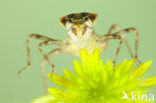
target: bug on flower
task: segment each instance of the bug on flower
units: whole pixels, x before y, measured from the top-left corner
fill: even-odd
[[[121,30],[117,24],[114,25],[109,29],[107,34],[105,35],[97,35],[93,28],[95,21],[96,23],[97,18],[97,14],[95,13],[81,12],[83,13],[74,13],[64,16],[60,17],[60,22],[62,25],[67,31],[67,38],[64,40],[58,40],[51,38],[38,34],[30,34],[27,39],[27,53],[28,61],[27,66],[21,69],[18,73],[19,74],[26,69],[30,67],[30,55],[29,42],[31,38],[39,39],[43,41],[40,44],[39,42],[38,48],[41,53],[43,56],[44,57],[41,64],[44,81],[44,86],[46,90],[46,83],[44,69],[44,65],[46,61],[50,64],[53,69],[52,68],[52,73],[54,73],[55,69],[55,65],[51,62],[49,58],[56,54],[63,52],[72,54],[78,56],[79,56],[80,49],[86,49],[87,52],[90,53],[96,48],[99,48],[101,52],[107,49],[108,47],[107,43],[111,40],[114,39],[119,40],[119,44],[117,48],[113,62],[114,68],[122,43],[124,42],[126,45],[128,50],[131,57],[135,59],[138,64],[142,64],[141,63],[137,57],[138,43],[138,32],[136,28],[132,27]],[[129,32],[135,32],[136,36],[135,45],[135,51],[134,56],[132,52],[132,51],[127,42],[125,38],[125,34]],[[47,54],[44,53],[42,49],[43,46],[47,46],[50,45],[56,45],[61,47],[55,49],[51,51]],[[113,33],[117,28],[120,31]]]

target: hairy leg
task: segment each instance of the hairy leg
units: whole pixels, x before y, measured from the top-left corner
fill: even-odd
[[[45,56],[47,57],[44,57],[41,64],[43,77],[44,85],[44,90],[46,94],[47,92],[46,88],[47,90],[47,86],[45,74],[45,69],[44,64],[45,66],[45,61],[50,61],[49,58],[54,55],[59,53],[62,52],[61,48],[57,48],[59,49],[55,49],[50,52]],[[49,78],[52,78],[52,74],[54,73],[55,69],[55,65],[51,62],[49,62],[53,69],[52,70],[51,77]]]
[[[53,41],[47,41],[41,42],[38,46],[38,48],[45,60],[49,63],[52,68],[53,73],[55,69],[55,68],[54,64],[50,61],[46,54],[43,52],[42,47],[45,46],[53,44],[57,45],[62,46],[63,42],[60,40],[57,40]],[[45,74],[45,70],[43,65],[42,67],[42,73],[43,77],[44,87],[45,95],[47,92],[46,90],[47,86]],[[55,50],[54,49],[54,51],[55,51]]]
[[[135,45],[135,52],[134,56],[131,54],[135,60],[138,64],[141,64],[141,62],[138,58],[138,32],[136,28],[132,27],[130,28],[128,28],[124,29],[112,34],[113,35],[120,35],[122,39],[123,38],[124,40],[124,35],[127,33],[131,32],[135,32],[136,36]],[[130,51],[129,45],[128,47]],[[127,44],[128,45],[128,42]]]
[[[115,24],[113,25],[112,26],[109,30],[107,34],[108,35],[114,34],[113,33],[113,31],[117,29],[118,30],[120,31],[121,30],[119,26],[120,25]],[[127,38],[123,38],[123,40],[128,50],[131,57],[132,59],[134,57],[131,49],[126,39]]]
[[[116,52],[116,54],[113,61],[113,71],[115,71],[115,67],[116,61],[120,51],[122,45],[123,39],[124,38],[121,38],[117,49]]]
[[[63,45],[63,41],[59,40],[54,40],[56,41],[47,41],[41,42],[38,46],[38,48],[40,52],[43,56],[48,62],[51,66],[53,68],[55,67],[53,65],[45,54],[42,49],[43,46],[45,46],[53,44],[61,46]]]
[[[26,42],[27,46],[27,65],[25,67],[18,71],[18,75],[21,75],[19,74],[25,70],[30,67],[31,63],[30,65],[30,53],[29,42],[31,38],[39,39],[45,41],[57,41],[48,37],[37,34],[30,34],[28,37]]]

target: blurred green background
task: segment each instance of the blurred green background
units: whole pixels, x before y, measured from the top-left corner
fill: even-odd
[[[135,27],[139,30],[139,57],[142,62],[153,60],[153,64],[150,70],[148,71],[147,76],[156,75],[156,36],[156,0],[74,0],[12,0],[0,0],[0,64],[0,103],[27,103],[39,96],[44,95],[42,74],[40,64],[42,57],[40,53],[37,48],[39,42],[42,41],[33,39],[30,44],[31,56],[31,63],[32,65],[30,69],[23,72],[20,78],[17,75],[17,71],[26,65],[27,61],[26,52],[26,39],[29,33],[38,33],[52,38],[59,39],[65,39],[67,35],[66,36],[66,31],[59,23],[59,17],[68,14],[78,12],[96,12],[98,15],[98,19],[95,25],[95,31],[100,35],[105,35],[112,24],[118,24],[122,27],[120,28]],[[72,60],[79,60],[79,58],[69,54],[60,53],[62,54],[55,55],[51,60],[56,64],[56,69],[55,73],[62,74],[62,68],[72,69]],[[102,58],[105,63],[107,59],[108,60],[113,60],[117,46],[118,41],[113,40],[109,44],[110,48],[102,53]],[[128,52],[123,44],[117,63],[121,62],[125,59],[130,59]],[[126,36],[132,48],[134,48],[134,41],[135,37],[134,33],[130,33],[132,34]],[[47,54],[47,52],[57,47],[55,46],[49,46],[44,48],[44,50]],[[156,88],[153,88],[148,92],[156,95]],[[46,73],[51,72],[51,69],[49,65],[46,65]],[[56,86],[48,81],[48,87]]]

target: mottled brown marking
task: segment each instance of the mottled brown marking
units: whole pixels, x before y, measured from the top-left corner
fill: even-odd
[[[97,18],[97,14],[93,13],[90,13],[89,18],[89,20],[90,18],[93,23],[95,22]]]
[[[67,18],[73,18],[75,16],[74,12],[73,14],[67,15]]]
[[[85,12],[81,14],[84,18],[85,17],[89,15],[89,13],[85,13]]]
[[[73,27],[72,30],[72,31],[76,36],[77,34],[77,29]]]
[[[87,26],[82,27],[83,31],[82,29],[82,34],[84,34],[87,30]]]
[[[85,22],[89,19],[93,22],[91,23],[95,23],[95,22],[97,18],[97,14],[96,13],[92,13],[82,12],[80,13],[74,13],[64,16],[63,15],[60,19],[60,23],[64,26],[65,26],[67,22],[78,24],[81,24]]]
[[[60,23],[64,26],[65,26],[67,21],[66,16],[62,16],[61,18],[60,16]]]
[[[131,29],[125,29],[126,33],[127,32],[131,31]]]

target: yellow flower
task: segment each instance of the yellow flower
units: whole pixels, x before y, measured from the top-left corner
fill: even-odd
[[[100,58],[100,53],[99,49],[96,49],[92,54],[88,54],[85,50],[81,50],[80,54],[81,60],[81,62],[77,61],[74,61],[74,73],[66,69],[63,70],[64,75],[62,76],[55,74],[54,74],[52,79],[50,80],[60,87],[61,88],[48,88],[48,90],[50,94],[39,98],[32,102],[35,103],[148,103],[150,98],[142,98],[143,94],[147,93],[150,87],[155,86],[156,84],[156,76],[150,77],[146,79],[143,79],[145,72],[150,68],[152,61],[148,61],[139,66],[135,68],[133,67],[134,61],[133,59],[127,61],[127,60],[115,66],[115,72],[113,72],[113,67],[112,62],[109,61],[104,65],[102,60]],[[131,98],[135,93],[136,97],[135,98]],[[48,74],[48,75],[50,79],[50,74]]]

